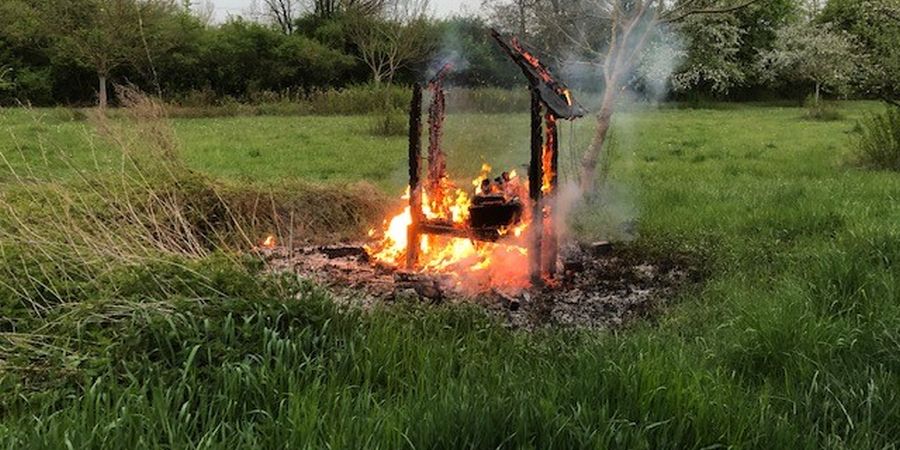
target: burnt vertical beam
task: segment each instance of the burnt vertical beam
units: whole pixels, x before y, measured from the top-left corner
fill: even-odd
[[[409,162],[409,195],[411,222],[408,228],[407,239],[407,255],[406,265],[408,269],[414,269],[418,261],[419,242],[421,233],[422,207],[421,170],[420,166],[421,158],[421,120],[422,98],[422,86],[416,82],[413,87],[412,97],[409,114],[408,158]]]
[[[442,148],[443,128],[446,111],[446,101],[443,86],[443,74],[439,73],[433,80],[429,82],[428,87],[432,94],[432,100],[428,109],[429,143],[427,155],[428,169],[427,179],[429,195],[435,195],[440,192],[441,180],[446,178],[446,157]]]
[[[536,89],[532,87],[531,94],[531,150],[529,170],[529,194],[531,202],[531,244],[528,251],[530,276],[533,285],[537,286],[542,284],[542,246],[543,224],[542,191],[541,193],[543,174],[542,162],[543,142],[541,104],[540,95]]]
[[[547,231],[547,272],[549,277],[553,278],[556,274],[558,254],[558,235],[556,211],[556,202],[558,198],[559,150],[559,141],[558,136],[557,117],[551,112],[547,112],[547,131],[548,135],[547,139],[549,144],[547,150],[551,152],[551,162],[550,191],[553,198],[551,202],[550,211],[551,218],[549,228]]]

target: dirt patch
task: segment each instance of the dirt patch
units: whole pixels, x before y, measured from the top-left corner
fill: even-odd
[[[421,301],[433,303],[472,303],[481,305],[504,320],[510,327],[532,329],[547,326],[570,326],[590,328],[608,328],[619,327],[633,319],[650,315],[674,296],[680,288],[697,281],[697,272],[671,259],[664,260],[643,258],[630,252],[616,251],[608,242],[565,246],[561,251],[562,269],[557,281],[547,286],[511,293],[493,290],[475,295],[465,295],[457,290],[451,277],[407,272],[371,262],[361,246],[353,245],[263,249],[258,250],[272,272],[292,272],[326,287],[339,302],[366,308],[375,305],[403,301]]]

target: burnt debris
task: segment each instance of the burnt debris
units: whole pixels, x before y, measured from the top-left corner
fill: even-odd
[[[267,270],[273,273],[292,273],[326,288],[338,303],[365,309],[398,302],[415,301],[426,303],[472,303],[483,306],[515,328],[533,329],[545,326],[570,326],[596,328],[618,327],[658,311],[683,288],[701,281],[693,268],[672,261],[648,259],[624,252],[612,253],[607,242],[564,247],[561,253],[562,268],[552,285],[524,290],[510,290],[487,286],[478,294],[461,292],[454,276],[405,271],[372,263],[359,255],[365,248],[348,244],[327,247],[315,246],[290,249],[282,246],[255,249],[257,253],[266,263]]]

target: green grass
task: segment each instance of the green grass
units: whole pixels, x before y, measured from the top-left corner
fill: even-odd
[[[255,265],[197,261],[179,269],[138,266],[109,273],[118,289],[76,278],[66,286],[78,295],[38,315],[12,297],[0,297],[7,321],[0,321],[0,441],[7,448],[276,448],[722,448],[896,448],[900,431],[900,179],[895,173],[867,171],[849,164],[854,121],[879,107],[872,103],[844,103],[842,121],[804,121],[801,108],[753,106],[687,110],[635,110],[617,117],[611,186],[600,203],[618,219],[635,219],[639,237],[629,245],[638,251],[685,253],[704,266],[707,278],[701,286],[683,294],[657,318],[616,331],[549,330],[534,334],[506,330],[471,307],[399,305],[364,314],[335,307],[323,292],[297,281],[257,276]],[[183,156],[195,170],[241,182],[281,183],[293,178],[315,181],[369,180],[391,193],[401,190],[405,175],[405,139],[370,137],[366,117],[236,117],[174,121]],[[451,115],[446,137],[452,171],[475,174],[483,159],[501,168],[525,162],[528,135],[525,115],[464,115]],[[28,143],[40,137],[72,152],[71,165],[51,167],[42,177],[92,165],[81,139],[86,123],[58,120],[36,128],[17,110],[2,112],[2,125]],[[576,231],[586,239],[614,234],[603,214],[582,211]],[[590,137],[590,120],[562,126],[564,152],[583,147]],[[183,295],[155,291],[157,277],[185,284]],[[4,134],[0,146],[6,152],[12,141]],[[22,345],[23,334],[35,343]]]

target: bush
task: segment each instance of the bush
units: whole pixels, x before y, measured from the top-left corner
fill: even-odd
[[[843,119],[843,114],[838,110],[837,105],[833,102],[821,100],[817,101],[811,96],[806,99],[804,106],[805,106],[807,110],[805,118],[809,120],[826,121],[834,121]]]
[[[245,100],[228,97],[216,97],[212,91],[206,90],[193,91],[176,99],[167,105],[168,116],[182,118],[269,115],[280,116],[303,115],[357,115],[378,114],[379,127],[402,123],[405,131],[405,119],[411,96],[411,87],[402,85],[380,86],[372,84],[364,84],[341,89],[326,89],[307,91],[253,91]],[[487,114],[528,112],[530,105],[530,97],[526,89],[476,88],[449,88],[447,92],[447,111],[454,113],[476,113]],[[587,93],[578,97],[582,104],[592,104],[596,101]],[[395,128],[393,134],[375,133],[379,135],[394,135],[400,132]],[[386,111],[398,117],[385,116]]]
[[[861,130],[857,140],[857,149],[861,162],[872,167],[896,171],[900,171],[900,107],[889,107],[884,113],[866,116],[860,123]]]
[[[377,86],[369,84],[355,86],[344,89],[328,89],[299,92],[284,91],[280,92],[264,91],[255,92],[247,98],[247,102],[243,103],[228,97],[222,98],[206,95],[201,91],[179,99],[167,106],[168,116],[184,118],[236,116],[241,115],[361,115],[383,111],[386,107],[392,110],[401,110],[407,108],[411,97],[411,90],[404,86]]]
[[[398,109],[386,109],[374,115],[370,130],[373,135],[386,137],[401,136],[407,134],[408,126],[402,111]]]

